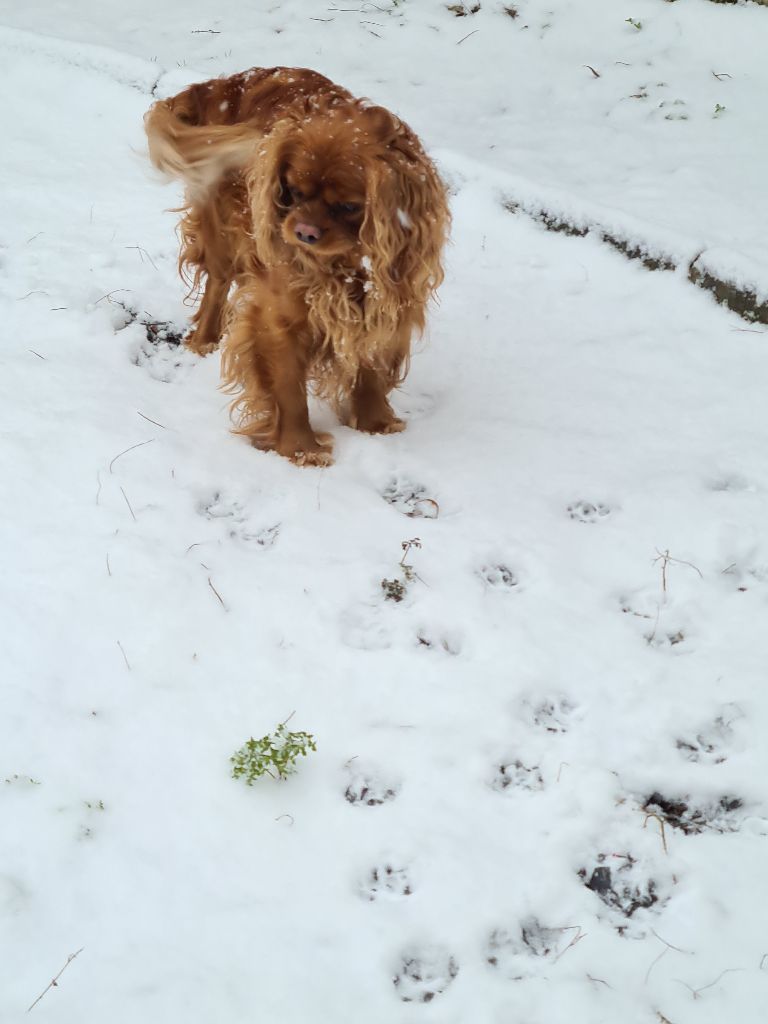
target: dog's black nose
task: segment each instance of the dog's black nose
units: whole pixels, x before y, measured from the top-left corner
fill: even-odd
[[[295,226],[295,236],[302,242],[312,245],[319,241],[323,233],[321,229],[313,225],[304,223],[300,223]]]

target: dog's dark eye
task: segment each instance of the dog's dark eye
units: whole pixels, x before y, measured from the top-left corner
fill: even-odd
[[[333,208],[334,213],[345,215],[351,215],[359,213],[361,209],[361,204],[349,202],[347,203],[339,203],[334,205]]]
[[[291,199],[296,202],[302,201],[305,197],[303,193],[297,188],[288,186],[288,191]]]

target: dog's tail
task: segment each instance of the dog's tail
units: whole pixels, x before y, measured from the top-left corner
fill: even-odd
[[[192,92],[188,90],[176,97],[155,102],[144,118],[151,162],[161,171],[171,177],[181,179],[193,196],[205,194],[225,173],[245,167],[255,157],[262,135],[254,126],[242,123],[234,124],[199,124]]]

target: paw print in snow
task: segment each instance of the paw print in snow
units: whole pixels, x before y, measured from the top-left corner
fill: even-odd
[[[460,970],[457,961],[449,951],[441,947],[423,947],[403,952],[394,975],[393,982],[402,1001],[427,1003],[446,990]]]
[[[195,356],[180,344],[181,334],[170,324],[149,322],[145,324],[146,336],[138,345],[133,354],[132,362],[147,371],[151,377],[162,382],[171,383],[191,370],[195,363]]]
[[[280,529],[280,524],[276,524],[252,533],[245,530],[240,531],[239,536],[243,541],[257,545],[258,547],[269,548],[275,544],[278,538]],[[238,536],[237,531],[231,531],[231,536]]]
[[[727,748],[732,744],[733,736],[732,721],[743,716],[743,712],[735,705],[729,705],[722,713],[695,734],[681,737],[676,740],[676,747],[687,760],[695,763],[702,762],[721,764],[727,760]]]
[[[567,732],[570,724],[569,720],[577,708],[570,701],[562,697],[545,698],[535,704],[526,701],[525,705],[531,720],[534,725],[548,732],[555,734],[563,734]]]
[[[671,100],[663,100],[659,102],[658,108],[663,114],[665,120],[672,121],[682,121],[690,119],[686,108],[687,106],[684,100],[678,98]]]
[[[485,955],[486,962],[503,976],[512,980],[519,980],[533,974],[538,967],[547,962],[553,962],[568,943],[568,935],[572,940],[581,930],[577,928],[551,928],[543,926],[534,916],[520,922],[518,927],[513,929],[499,928],[493,930],[488,938]]]
[[[362,805],[371,807],[378,806],[395,799],[399,791],[399,784],[392,779],[388,780],[382,777],[378,770],[369,766],[350,766],[348,770],[350,775],[350,780],[344,794],[345,798],[349,803]]]
[[[707,484],[710,490],[717,492],[724,492],[737,493],[750,491],[754,492],[758,489],[744,476],[738,473],[726,473],[710,480]]]
[[[519,579],[515,572],[506,565],[500,563],[498,564],[489,564],[482,567],[479,574],[481,578],[488,586],[501,591],[509,591],[519,586]]]
[[[381,898],[400,899],[412,895],[413,887],[406,867],[395,867],[388,863],[383,863],[372,868],[367,874],[360,884],[360,895],[368,901],[374,901]]]
[[[244,518],[243,509],[236,501],[232,501],[222,496],[220,492],[214,492],[211,496],[199,502],[197,507],[199,513],[209,520],[231,519],[237,523],[241,523]]]
[[[273,547],[279,535],[280,523],[254,530],[250,527],[246,510],[236,501],[226,497],[217,491],[200,501],[197,506],[198,513],[211,522],[219,522],[224,523],[228,537],[264,548]]]
[[[170,347],[179,347],[183,341],[184,331],[176,327],[171,321],[157,321],[150,318],[145,318],[140,321],[144,325],[146,332],[146,339],[148,343],[153,345],[164,344]]]
[[[410,518],[418,518],[437,519],[439,514],[439,506],[436,500],[428,495],[426,487],[421,484],[415,484],[403,478],[393,478],[382,493],[384,500],[400,512]]]
[[[416,642],[419,649],[425,650],[442,651],[452,656],[458,656],[462,650],[462,641],[459,635],[434,633],[428,629],[421,629],[416,635]]]
[[[670,893],[664,891],[662,883],[652,877],[648,877],[636,859],[630,853],[622,854],[599,854],[592,868],[581,868],[578,874],[586,888],[590,890],[612,911],[618,922],[615,926],[620,935],[626,935],[630,930],[629,921],[636,913],[654,908],[657,913],[669,899]],[[641,937],[642,928],[638,925],[630,929],[637,937]],[[674,884],[674,877],[669,884]]]
[[[508,763],[499,765],[491,783],[493,789],[500,792],[516,789],[523,789],[531,791],[541,790],[544,786],[544,781],[538,766],[527,766],[519,759]]]
[[[606,505],[599,503],[595,504],[585,501],[577,501],[567,506],[567,511],[571,519],[583,523],[595,523],[611,514],[611,509]]]

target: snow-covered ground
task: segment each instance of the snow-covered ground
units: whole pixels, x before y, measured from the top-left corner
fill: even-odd
[[[221,4],[0,4],[3,193],[0,199],[2,646],[0,717],[0,1020],[18,1022],[73,953],[79,953],[30,1013],[57,1024],[249,1024],[256,1021],[389,1024],[760,1024],[768,1007],[768,797],[766,457],[768,330],[745,323],[674,273],[650,273],[595,240],[553,234],[502,204],[513,199],[620,226],[683,256],[708,247],[737,280],[768,288],[765,185],[768,10],[690,0],[519,1],[515,19],[494,4],[460,18],[437,2]],[[410,421],[405,434],[374,439],[338,426],[324,406],[313,417],[336,436],[337,463],[327,471],[299,469],[230,435],[216,356],[199,361],[141,322],[185,324],[171,213],[177,192],[158,183],[144,157],[141,118],[152,98],[214,74],[274,63],[309,65],[395,109],[425,137],[453,190],[454,229],[446,285],[397,407]],[[245,785],[229,777],[231,753],[293,714],[289,727],[311,731],[318,744],[289,781]],[[386,600],[383,579],[407,583],[403,601]]]

